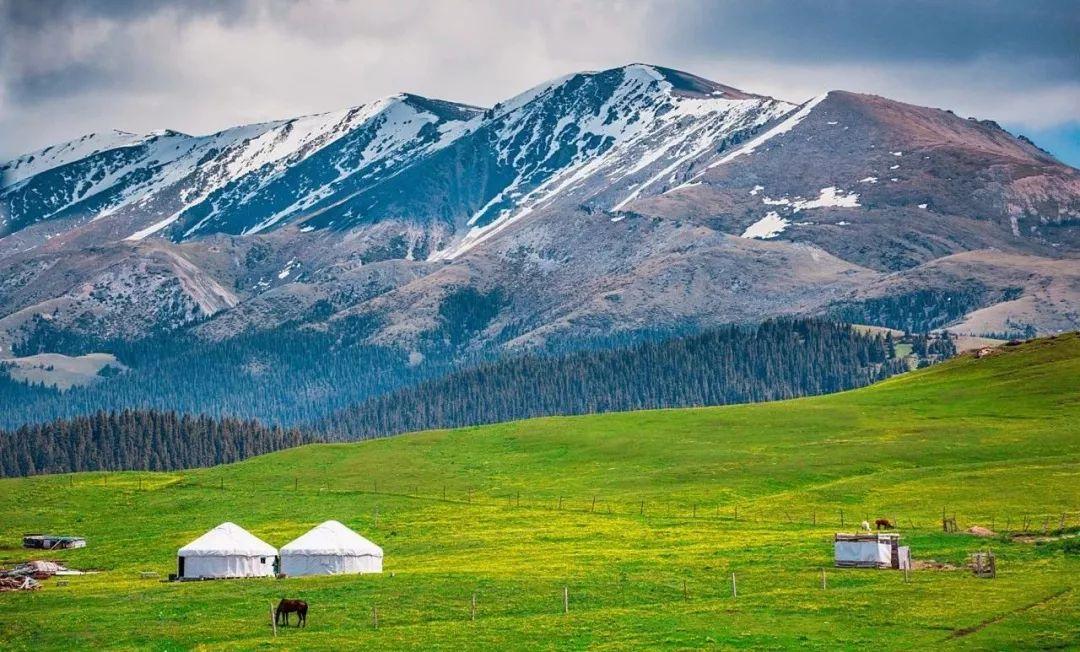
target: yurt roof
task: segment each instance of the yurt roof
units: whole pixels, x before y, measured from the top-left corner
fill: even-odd
[[[334,519],[320,524],[281,548],[281,554],[308,555],[344,555],[357,556],[368,555],[378,557],[383,557],[383,550],[378,546]]]
[[[276,549],[239,526],[230,522],[225,522],[209,531],[183,547],[177,552],[181,556],[199,555],[206,556],[274,556],[278,554]]]

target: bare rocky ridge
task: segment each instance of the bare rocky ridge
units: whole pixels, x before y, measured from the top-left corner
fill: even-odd
[[[671,69],[635,65],[556,79],[485,110],[405,94],[341,112],[241,127],[201,138],[175,133],[94,135],[0,164],[0,351],[8,351],[38,319],[78,332],[132,338],[154,331],[190,328],[209,340],[272,327],[332,329],[357,318],[374,324],[364,339],[414,348],[438,330],[449,300],[482,302],[486,317],[466,348],[539,345],[553,338],[586,337],[624,330],[688,328],[788,314],[892,314],[902,309],[888,303],[916,293],[943,326],[972,333],[1058,332],[1080,327],[1080,173],[995,125],[872,96],[836,91],[798,105],[751,94]]]

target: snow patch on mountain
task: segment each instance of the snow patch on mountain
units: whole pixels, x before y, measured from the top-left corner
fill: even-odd
[[[773,206],[783,206],[791,208],[796,213],[802,210],[829,207],[835,207],[852,208],[861,206],[858,202],[859,195],[855,193],[845,194],[843,190],[830,186],[820,190],[819,198],[810,200],[797,197],[793,200],[784,197],[775,199],[763,195],[762,204]]]
[[[769,211],[765,216],[745,229],[741,236],[742,238],[755,239],[769,239],[774,238],[779,235],[790,225],[790,221],[782,217],[776,211]]]
[[[807,117],[813,109],[826,98],[827,93],[813,98],[802,105],[781,122],[764,133],[752,139],[738,148],[706,166],[706,168],[693,176],[686,182],[668,191],[670,192],[684,188],[691,182],[696,180],[711,170],[740,156],[750,154],[773,138],[791,131]]]

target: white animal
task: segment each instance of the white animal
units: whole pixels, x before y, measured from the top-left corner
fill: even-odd
[[[860,525],[860,529],[863,531],[869,532],[871,531],[871,527],[869,523],[865,520],[863,521],[862,521]]]

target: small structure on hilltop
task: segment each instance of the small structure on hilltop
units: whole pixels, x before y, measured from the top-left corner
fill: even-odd
[[[66,549],[81,548],[86,546],[86,540],[81,537],[66,535],[30,534],[23,535],[23,547],[31,549]]]
[[[273,577],[275,573],[274,567],[278,551],[236,524],[225,522],[178,550],[178,567],[177,578],[182,579],[207,579],[257,577]]]
[[[287,576],[374,573],[382,572],[383,550],[377,545],[335,520],[329,520],[315,527],[281,548],[281,573]]]
[[[836,533],[834,539],[835,566],[840,567],[854,567],[908,570],[911,566],[910,547],[899,545],[900,535],[892,533],[864,533],[854,534]]]

